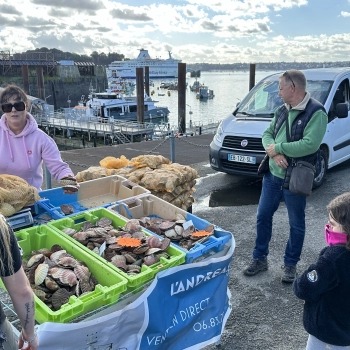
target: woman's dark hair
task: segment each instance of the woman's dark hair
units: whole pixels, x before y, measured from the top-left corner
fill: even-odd
[[[331,217],[338,223],[342,226],[343,232],[347,234],[347,239],[346,248],[350,251],[350,192],[347,192],[340,195],[335,198],[327,205],[327,209]]]
[[[14,97],[16,101],[22,101],[25,103],[27,111],[29,108],[30,104],[26,94],[21,88],[16,85],[8,85],[1,91],[0,96],[0,103],[6,103],[12,97]]]

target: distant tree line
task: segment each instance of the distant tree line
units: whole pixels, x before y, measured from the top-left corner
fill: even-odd
[[[90,55],[79,54],[70,52],[65,52],[54,48],[50,49],[44,47],[33,50],[27,50],[19,55],[51,52],[55,61],[66,60],[72,60],[78,62],[92,62],[97,65],[108,65],[113,61],[130,60],[122,54],[114,52],[107,52],[109,53],[93,51]],[[339,62],[264,62],[256,63],[256,70],[276,70],[299,69],[317,68],[326,67],[350,67],[350,61],[343,61]],[[195,70],[208,71],[219,70],[223,71],[227,70],[228,71],[241,70],[248,71],[250,68],[250,63],[241,63],[212,64],[206,63],[187,64],[188,68]],[[16,54],[13,54],[14,58],[16,59]]]
[[[50,49],[45,47],[41,47],[34,50],[28,50],[19,54],[20,55],[30,55],[30,54],[50,52],[53,56],[55,61],[66,60],[72,60],[78,62],[92,62],[98,65],[109,65],[112,61],[116,61],[129,60],[124,55],[114,52],[110,52],[107,54],[103,52],[100,53],[96,51],[94,51],[89,55],[82,54],[82,55],[73,52],[65,52],[54,48]],[[16,58],[16,54],[14,54],[14,58]]]

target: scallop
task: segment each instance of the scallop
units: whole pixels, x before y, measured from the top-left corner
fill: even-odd
[[[147,243],[150,248],[160,248],[162,243],[160,239],[158,237],[154,236],[150,236],[147,240]]]
[[[62,305],[66,304],[69,300],[71,294],[66,290],[66,289],[62,288],[53,293],[51,300],[52,300],[52,305],[55,311],[60,309]]]
[[[161,242],[161,244],[160,248],[163,252],[164,251],[169,247],[170,243],[171,242],[169,238],[165,237]]]
[[[74,268],[79,265],[79,262],[75,259],[69,256],[63,256],[65,257],[60,257],[58,260],[58,264],[61,266],[65,267],[69,267]]]
[[[174,228],[175,224],[175,222],[171,221],[163,221],[159,226],[160,229],[164,231],[170,230],[170,229]]]
[[[74,272],[70,270],[64,268],[59,277],[59,280],[62,284],[71,286],[76,285],[77,282],[77,278]]]
[[[50,277],[48,276],[46,276],[44,282],[46,287],[51,291],[55,291],[59,289],[60,288],[56,281]]]
[[[75,229],[67,227],[67,228],[62,229],[62,232],[66,233],[67,235],[72,236],[77,232]]]
[[[57,251],[51,254],[50,259],[56,263],[57,264],[59,259],[63,253],[66,253],[66,250],[61,250]]]
[[[89,270],[86,266],[80,265],[79,265],[74,268],[74,272],[79,280],[83,279],[87,279],[89,278],[91,274]]]
[[[148,266],[150,266],[160,261],[159,257],[153,254],[149,255],[144,258],[144,264]]]
[[[97,225],[101,227],[103,227],[111,225],[112,221],[112,220],[106,217],[102,217],[96,222],[96,226]]]
[[[44,260],[45,259],[43,254],[36,254],[34,255],[28,260],[27,265],[28,268],[34,265],[35,264],[43,262]]]
[[[44,282],[45,278],[47,275],[49,268],[48,264],[42,263],[38,265],[35,271],[35,275],[34,279],[35,281],[35,285],[39,285]]]

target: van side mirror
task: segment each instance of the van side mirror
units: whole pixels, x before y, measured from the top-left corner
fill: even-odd
[[[335,113],[336,117],[340,118],[344,118],[348,117],[348,103],[339,103],[336,105],[336,109]]]

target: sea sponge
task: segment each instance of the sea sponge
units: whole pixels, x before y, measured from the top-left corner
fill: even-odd
[[[101,166],[107,168],[115,169],[119,169],[129,165],[129,160],[123,155],[121,155],[120,158],[116,158],[111,156],[108,156],[101,160],[100,163]]]

